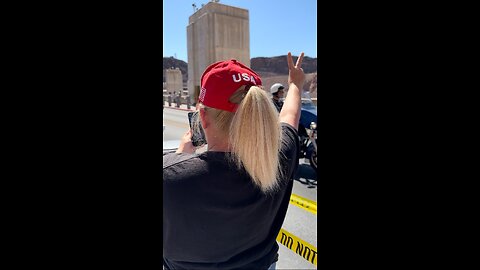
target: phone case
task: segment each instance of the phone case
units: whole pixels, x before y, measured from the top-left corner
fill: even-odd
[[[188,115],[190,128],[192,132],[192,144],[196,147],[198,147],[207,144],[203,129],[201,125],[200,121],[196,120],[198,119],[198,111],[194,111],[196,112],[189,112]],[[197,126],[196,122],[197,123],[199,124]]]

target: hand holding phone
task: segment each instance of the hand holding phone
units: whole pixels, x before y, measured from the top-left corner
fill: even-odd
[[[189,112],[188,115],[189,123],[192,134],[192,138],[191,139],[193,146],[198,147],[205,145],[207,143],[202,126],[198,118],[199,117],[198,113],[200,112],[197,111],[193,112]]]
[[[196,148],[193,144],[191,140],[192,134],[191,135],[191,130],[188,130],[183,136],[181,140],[177,150],[174,152],[179,153],[187,153],[194,154],[196,150]]]

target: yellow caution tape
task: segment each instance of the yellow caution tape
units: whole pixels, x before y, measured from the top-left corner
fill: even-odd
[[[317,248],[308,243],[292,234],[282,228],[279,233],[276,239],[279,243],[285,246],[292,251],[299,255],[303,258],[316,266],[317,266],[317,259],[318,257]]]
[[[291,203],[296,206],[308,211],[314,214],[317,214],[317,205],[314,201],[304,198],[292,193],[290,199],[290,203]]]

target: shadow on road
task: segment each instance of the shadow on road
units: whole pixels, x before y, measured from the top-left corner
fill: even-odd
[[[298,167],[297,173],[295,174],[294,179],[295,180],[307,186],[307,188],[315,188],[317,185],[317,172],[307,163],[300,163]]]

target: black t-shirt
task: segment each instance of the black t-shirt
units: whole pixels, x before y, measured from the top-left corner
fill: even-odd
[[[272,100],[275,106],[278,111],[279,112],[280,112],[283,106],[284,102],[283,102],[279,100],[278,101],[272,98]]]
[[[293,177],[298,165],[297,150],[299,146],[297,131],[291,126],[282,122],[282,148],[280,154],[281,166],[285,176],[280,183],[280,188],[274,192],[265,194],[253,183],[249,175],[243,170],[239,170],[227,160],[226,153],[209,151],[199,154],[180,154],[172,153],[164,155],[163,160],[163,246],[164,264],[165,268],[185,269],[266,269],[277,260],[278,245],[276,239],[285,218],[293,185]]]

